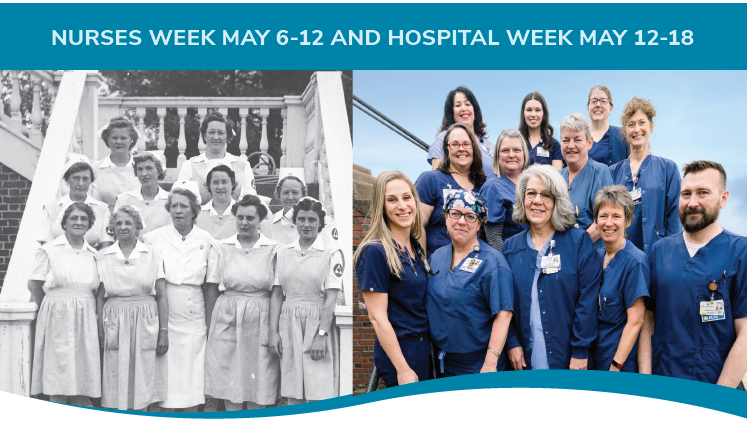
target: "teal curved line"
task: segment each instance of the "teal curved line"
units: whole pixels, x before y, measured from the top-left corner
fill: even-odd
[[[695,381],[659,376],[630,373],[615,373],[603,371],[544,370],[546,371],[515,371],[473,375],[426,381],[355,396],[350,395],[321,401],[290,406],[253,410],[210,413],[155,413],[109,410],[101,409],[103,411],[147,416],[204,419],[249,418],[304,414],[344,408],[393,399],[437,392],[467,390],[506,388],[539,388],[606,392],[658,399],[701,407],[747,418],[747,393],[734,389]]]

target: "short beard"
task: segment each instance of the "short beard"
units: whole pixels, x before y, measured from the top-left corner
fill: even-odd
[[[700,212],[701,216],[702,217],[693,222],[688,222],[688,216],[684,213],[694,210],[689,208],[679,212],[679,216],[684,229],[688,233],[692,233],[699,232],[713,223],[718,219],[720,209],[716,208],[714,212],[709,212],[703,208],[694,209]]]

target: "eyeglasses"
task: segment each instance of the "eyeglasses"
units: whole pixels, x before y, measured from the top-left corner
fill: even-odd
[[[541,191],[539,194],[543,202],[548,203],[552,202],[555,198],[553,194],[546,190]],[[525,196],[528,200],[533,201],[536,197],[538,193],[535,189],[528,188],[524,190]]]
[[[217,135],[221,137],[228,135],[226,131],[219,131],[211,130],[207,132],[208,137],[209,136],[213,136]]]
[[[478,219],[478,215],[474,213],[463,213],[454,209],[452,209],[447,211],[446,215],[450,218],[457,220],[464,216],[465,221],[471,223],[475,223]]]
[[[456,141],[452,141],[448,143],[449,148],[453,150],[457,150],[461,146],[466,150],[472,149],[473,145],[471,141],[467,140],[469,141],[460,142]]]
[[[601,98],[599,99],[595,98],[591,98],[588,102],[588,105],[595,105],[599,103],[600,104],[604,106],[605,105],[611,104],[611,100],[610,102],[609,99],[605,98]]]

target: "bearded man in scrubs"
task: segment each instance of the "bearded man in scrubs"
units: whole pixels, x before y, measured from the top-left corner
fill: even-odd
[[[747,370],[747,238],[727,231],[718,224],[719,211],[726,206],[729,194],[726,188],[726,173],[720,164],[709,161],[695,161],[685,165],[679,202],[679,215],[685,231],[680,234],[667,237],[653,245],[649,258],[651,273],[651,293],[639,342],[639,372],[689,379],[744,389],[741,381]]]

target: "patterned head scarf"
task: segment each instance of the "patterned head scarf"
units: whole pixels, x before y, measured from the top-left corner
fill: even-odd
[[[444,203],[443,210],[445,212],[453,208],[467,208],[475,212],[483,222],[486,220],[488,213],[488,208],[486,199],[480,194],[467,190],[453,190],[447,197]]]

